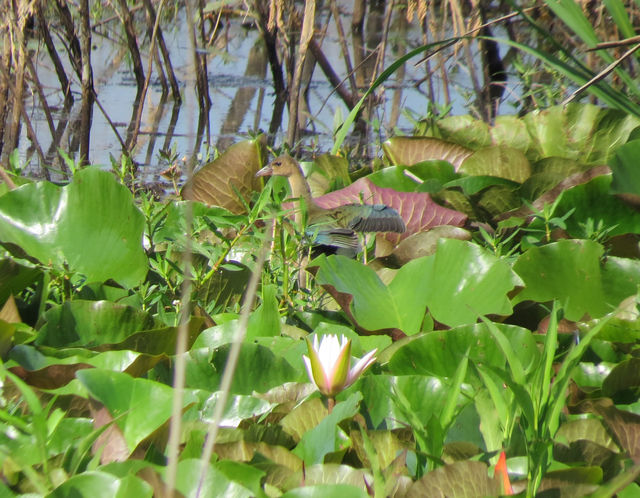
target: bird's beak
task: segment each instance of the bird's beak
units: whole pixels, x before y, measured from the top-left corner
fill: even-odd
[[[272,169],[270,165],[268,165],[258,171],[255,175],[257,177],[266,176],[270,176],[272,173]]]

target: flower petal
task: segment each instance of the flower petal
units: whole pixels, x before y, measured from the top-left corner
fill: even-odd
[[[346,383],[343,388],[350,386],[356,380],[376,361],[375,355],[377,351],[377,348],[368,353],[359,360],[354,367],[350,371]]]
[[[328,376],[329,384],[329,396],[332,396],[340,392],[344,387],[349,377],[349,373],[351,358],[351,340],[342,343],[341,348],[335,360],[333,367]]]
[[[313,346],[308,338],[306,338],[309,355],[309,359],[311,374],[313,380],[320,391],[324,393],[328,389],[329,385],[328,378],[320,357],[317,351]],[[317,344],[317,339],[313,342]]]

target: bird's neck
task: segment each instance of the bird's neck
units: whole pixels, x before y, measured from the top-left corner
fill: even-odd
[[[315,202],[313,199],[310,188],[300,169],[294,174],[293,174],[288,178],[291,190],[292,197],[297,200],[298,205],[298,212],[300,207],[299,204],[301,202],[306,206],[308,218],[323,210]]]

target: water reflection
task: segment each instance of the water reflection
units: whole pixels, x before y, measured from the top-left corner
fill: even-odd
[[[165,28],[162,41],[179,84],[181,101],[171,97],[169,76],[156,68],[167,67],[155,61],[149,88],[140,102],[140,75],[136,78],[132,68],[130,52],[118,21],[105,22],[94,28],[91,58],[97,102],[92,115],[89,158],[92,163],[110,166],[112,158],[118,160],[123,149],[135,143],[132,159],[142,167],[138,171],[140,182],[158,181],[158,173],[168,165],[160,159],[173,149],[176,157],[188,156],[197,159],[205,157],[213,145],[222,151],[242,135],[258,130],[275,132],[274,142],[279,145],[283,140],[281,125],[288,120],[283,100],[277,100],[264,41],[257,29],[248,27],[242,18],[229,16],[222,19],[224,26],[212,45],[202,55],[206,57],[208,94],[211,100],[210,112],[202,114],[203,100],[196,90],[197,83],[184,8],[179,12],[173,29]],[[423,34],[417,23],[409,23],[401,11],[395,10],[390,18],[389,5],[366,15],[363,31],[343,29],[342,25],[329,21],[332,12],[328,5],[316,13],[317,31],[315,39],[326,61],[309,60],[303,80],[304,89],[298,126],[305,132],[300,139],[300,144],[325,151],[332,146],[334,122],[347,115],[349,110],[345,101],[360,88],[366,88],[386,63],[376,58],[376,49],[384,40],[388,45],[386,52],[387,61],[392,61],[409,50],[424,43]],[[35,60],[39,82],[48,92],[47,97],[55,124],[53,133],[37,98],[27,99],[26,106],[34,130],[47,162],[64,171],[64,166],[56,152],[59,147],[76,155],[80,149],[78,127],[82,117],[78,81],[71,84],[75,101],[72,107],[56,89],[61,85],[47,52],[43,50],[37,53]],[[429,103],[426,92],[417,84],[425,79],[425,66],[408,64],[386,83],[387,90],[374,101],[367,118],[382,137],[394,133],[394,129],[411,130],[414,116],[425,116]],[[25,161],[31,159],[30,171],[37,176],[43,173],[27,129],[23,125],[19,143],[20,156]],[[336,94],[327,77],[331,68],[346,91]],[[351,12],[341,6],[341,24],[351,26]],[[143,68],[148,68],[148,45],[144,45],[141,55]],[[465,101],[454,102],[454,112],[464,112]],[[345,41],[350,50],[350,58],[342,57]],[[462,77],[459,84],[470,86]],[[69,66],[66,74],[74,74]],[[382,37],[388,30],[388,40]],[[384,23],[391,23],[390,31]],[[345,38],[338,36],[341,29]]]

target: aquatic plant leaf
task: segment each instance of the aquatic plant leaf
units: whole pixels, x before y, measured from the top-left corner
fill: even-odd
[[[454,166],[455,170],[459,169],[464,160],[472,154],[472,150],[459,144],[432,137],[394,137],[384,142],[382,145],[383,150],[388,160],[394,165],[410,166],[424,161],[433,160],[443,160],[448,162]]]
[[[114,344],[122,341],[136,332],[149,329],[159,328],[160,324],[151,315],[135,308],[106,301],[95,301],[73,300],[53,307],[46,312],[44,316],[45,323],[39,330],[34,343],[41,346],[67,347],[76,346],[94,347],[103,344]]]
[[[410,236],[400,242],[389,256],[385,256],[385,258],[390,258],[396,266],[401,266],[414,259],[434,254],[436,252],[438,241],[444,238],[451,238],[461,240],[471,240],[471,233],[463,228],[449,225],[435,227],[427,231],[417,233]]]
[[[401,268],[387,287],[372,269],[345,257],[333,256],[317,258],[313,264],[319,266],[316,279],[337,301],[363,333],[389,333],[396,328],[408,336],[417,333],[422,323],[426,305],[434,319],[450,326],[474,323],[481,314],[510,314],[511,306],[507,295],[520,281],[506,262],[486,252],[477,245],[454,239],[442,239],[434,255],[412,260]]]
[[[427,193],[413,192],[399,192],[392,189],[379,187],[367,178],[362,178],[345,188],[320,197],[314,200],[323,208],[332,208],[351,203],[383,204],[396,210],[404,220],[407,229],[403,234],[389,233],[380,236],[395,245],[401,240],[412,234],[440,225],[463,226],[467,219],[465,214],[443,207],[435,203]]]
[[[188,497],[204,496],[211,497],[223,497],[227,496],[241,498],[250,498],[257,495],[252,490],[245,487],[241,484],[231,479],[213,464],[208,464],[206,468],[203,483],[200,483],[200,476],[202,469],[202,461],[194,458],[183,459],[178,462],[176,488],[183,496]]]
[[[371,483],[373,478],[370,472],[365,469],[358,469],[348,465],[343,465],[335,463],[324,463],[311,465],[305,468],[304,472],[301,470],[291,475],[284,486],[284,489],[290,489],[288,494],[299,489],[300,491],[310,486],[322,486],[329,490],[334,488],[335,485],[341,486],[348,486],[352,489],[360,488],[360,492],[366,492],[366,487],[365,482]],[[304,482],[304,488],[298,488],[301,482]],[[354,496],[362,496],[360,493]],[[300,494],[297,496],[304,496]]]
[[[548,493],[552,496],[570,497],[579,496],[586,496],[598,489],[598,484],[602,482],[603,474],[602,468],[598,466],[592,466],[588,467],[576,467],[546,472],[537,491],[543,496]]]
[[[620,275],[618,271],[611,274],[604,273],[600,260],[604,250],[600,244],[589,240],[562,240],[547,245],[529,249],[518,258],[514,264],[513,269],[523,279],[525,287],[514,299],[514,304],[527,300],[546,302],[556,299],[563,305],[565,316],[568,320],[578,321],[586,317],[599,318],[614,309],[626,295],[622,295],[618,292],[611,294],[605,292],[605,281],[608,289],[615,287],[616,275],[619,275],[622,290],[626,289],[634,295],[640,281],[636,280],[625,282],[629,275]]]
[[[442,377],[429,376],[423,372],[417,372],[406,369],[399,375],[369,375],[364,377],[356,383],[354,389],[358,389],[363,395],[362,405],[371,419],[371,423],[374,428],[380,428],[382,423],[388,429],[401,429],[411,422],[390,394],[395,390],[402,394],[410,404],[411,411],[421,420],[427,420],[434,415],[438,416],[444,408],[450,387],[442,381]]]
[[[302,380],[306,377],[301,358],[298,369],[294,368],[290,363],[283,358],[275,354],[266,347],[251,343],[244,343],[241,349],[230,392],[234,394],[245,394],[249,395],[254,392],[266,392],[273,388],[286,382]],[[219,386],[231,345],[226,344],[211,351],[209,348],[192,349],[187,355],[186,376],[186,383],[188,387],[207,390],[213,392],[219,390]]]
[[[576,160],[583,164],[606,164],[619,146],[627,142],[632,133],[640,124],[640,119],[632,114],[614,109],[609,109],[590,104],[571,103],[565,106],[560,105],[532,111],[521,118],[514,116],[498,116],[493,127],[471,116],[449,116],[437,121],[435,125],[438,133],[442,138],[475,149],[492,146],[506,146],[522,151],[532,163],[541,159],[553,157]]]
[[[347,257],[333,256],[316,258],[313,264],[320,266],[316,275],[316,281],[332,294],[346,313],[363,332],[374,333],[390,333],[384,331],[397,329],[408,335],[418,333],[425,314],[428,279],[416,279],[415,275],[420,274],[424,265],[424,259],[415,260],[402,267],[388,286],[381,281],[373,269]]]
[[[0,303],[5,303],[11,295],[17,295],[29,286],[35,282],[42,273],[40,269],[19,264],[15,260],[7,258],[0,260]]]
[[[147,482],[136,476],[131,474],[121,478],[117,478],[112,474],[106,472],[94,470],[75,475],[66,480],[48,495],[53,498],[62,498],[72,496],[91,496],[97,498],[124,498],[130,496],[135,496],[141,498],[151,498],[153,495],[153,489]]]
[[[434,497],[457,496],[501,496],[502,490],[500,481],[488,477],[488,467],[485,463],[474,461],[462,461],[443,466],[431,471],[415,482],[409,489],[408,496],[425,496]]]
[[[117,182],[112,174],[94,167],[88,167],[77,172],[70,184],[62,187],[46,182],[28,184],[0,196],[0,242],[19,256],[38,261],[43,265],[52,265],[62,273],[76,272],[84,275],[89,282],[101,282],[112,279],[127,287],[134,287],[144,279],[147,271],[147,261],[142,244],[144,217],[135,205],[131,193],[122,185]]]
[[[640,196],[640,172],[637,166],[637,159],[640,155],[640,140],[636,139],[629,142],[618,149],[610,162],[610,166],[613,174],[611,185],[611,192],[619,194],[632,194],[636,196]]]
[[[522,152],[514,148],[503,146],[493,146],[479,149],[464,160],[458,171],[474,176],[487,175],[506,179],[514,182],[521,183],[525,181],[531,174],[531,167],[528,159]]]
[[[576,186],[563,192],[562,197],[558,203],[555,213],[561,215],[572,209],[576,209],[566,221],[567,230],[572,236],[586,238],[593,234],[586,232],[585,227],[590,226],[594,228],[599,226],[609,228],[607,235],[612,236],[630,233],[640,233],[640,213],[617,196],[610,195],[611,175],[597,177],[587,183]]]
[[[338,424],[344,420],[351,418],[358,413],[360,403],[362,399],[362,394],[356,391],[349,396],[346,400],[336,403],[331,413],[330,413],[320,421],[316,427],[304,433],[300,441],[292,453],[298,456],[304,461],[307,466],[318,463],[322,463],[327,454],[346,449],[352,445],[350,440]]]
[[[422,269],[421,278],[429,283],[425,294],[429,310],[434,319],[449,326],[454,326],[473,323],[482,315],[492,314],[507,315],[511,313],[512,309],[507,295],[520,281],[507,262],[487,252],[477,245],[466,241],[454,239],[441,239],[434,254],[425,260]]]
[[[325,484],[317,484],[315,485],[299,487],[292,489],[281,495],[281,498],[366,498],[370,495],[365,491],[353,485],[343,484],[335,484],[331,485]]]
[[[183,186],[181,193],[183,199],[198,201],[210,206],[219,206],[235,214],[245,213],[252,192],[258,189],[258,181],[254,175],[262,166],[264,136],[251,140],[245,141],[234,144],[212,161],[204,165],[192,175],[192,179]],[[244,203],[239,197],[243,197]]]
[[[425,375],[440,378],[452,378],[460,362],[466,357],[471,361],[480,365],[504,368],[507,362],[503,352],[484,323],[456,327],[445,331],[434,331],[422,334],[397,348],[388,363],[389,371],[395,375]],[[526,370],[537,362],[539,355],[533,335],[528,329],[507,324],[495,324],[506,337],[518,358]],[[479,378],[471,368],[467,373],[467,381]]]
[[[154,381],[141,378],[133,378],[127,374],[103,369],[86,369],[77,372],[77,377],[86,388],[91,396],[106,407],[121,431],[130,452],[134,450],[140,442],[149,436],[167,421],[171,415],[174,392],[171,387]],[[186,406],[196,400],[188,391],[182,405]]]

